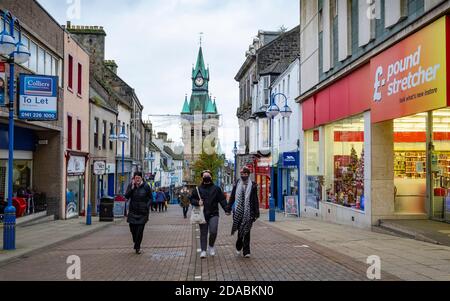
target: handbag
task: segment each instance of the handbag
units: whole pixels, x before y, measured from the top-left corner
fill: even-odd
[[[206,224],[206,220],[204,214],[204,207],[202,206],[193,206],[193,208],[191,214],[191,224],[194,225],[199,225]],[[201,202],[201,200],[202,200],[199,192],[198,187],[196,188]]]

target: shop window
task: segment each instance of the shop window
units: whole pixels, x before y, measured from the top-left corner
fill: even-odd
[[[326,201],[332,203],[360,210],[364,210],[364,169],[365,165],[364,144],[364,117],[360,115],[331,124],[325,127],[325,177]]]
[[[321,173],[320,162],[320,134],[319,129],[316,129],[305,132],[305,159],[306,169],[306,206],[316,209],[319,209],[319,205],[323,198],[323,174]]]

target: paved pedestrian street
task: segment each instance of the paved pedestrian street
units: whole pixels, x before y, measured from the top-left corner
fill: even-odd
[[[252,234],[252,259],[245,259],[236,255],[234,246],[235,238],[230,236],[231,217],[227,217],[222,213],[218,239],[216,247],[218,253],[216,257],[203,260],[199,259],[199,231],[183,218],[181,210],[178,206],[172,206],[167,213],[153,213],[145,231],[142,255],[136,255],[132,247],[131,236],[127,222],[118,223],[84,237],[52,247],[1,266],[0,280],[36,280],[40,281],[55,280],[67,280],[67,270],[70,265],[66,263],[68,256],[75,255],[81,259],[81,280],[88,281],[104,280],[109,281],[121,280],[126,281],[278,281],[297,281],[310,280],[314,281],[341,280],[345,281],[366,280],[367,266],[343,255],[317,245],[312,246],[305,240],[261,222],[256,222]],[[390,280],[396,278],[383,273],[383,280]]]

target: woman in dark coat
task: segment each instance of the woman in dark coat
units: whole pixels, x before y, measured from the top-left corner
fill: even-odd
[[[142,177],[142,173],[136,172],[134,175],[132,183],[128,187],[125,197],[126,199],[130,200],[128,216],[127,222],[129,223],[131,232],[133,237],[134,247],[136,254],[141,254],[141,245],[143,237],[145,226],[149,219],[150,207],[152,200],[153,196],[151,188],[144,182]]]
[[[243,251],[244,258],[250,258],[250,235],[253,224],[260,216],[258,194],[258,187],[256,183],[252,182],[249,178],[251,171],[245,167],[241,170],[241,178],[234,187],[230,199],[229,207],[231,208],[236,202],[236,209],[233,218],[232,236],[238,231],[238,238],[236,244],[236,248],[238,255]]]

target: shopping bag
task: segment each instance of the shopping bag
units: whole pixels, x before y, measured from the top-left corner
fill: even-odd
[[[194,206],[191,212],[191,224],[193,225],[197,225],[206,224],[206,222],[204,214],[204,207],[202,206]]]

